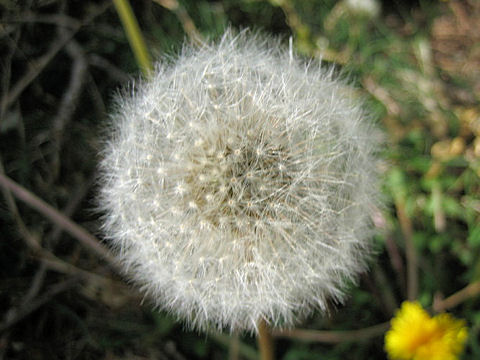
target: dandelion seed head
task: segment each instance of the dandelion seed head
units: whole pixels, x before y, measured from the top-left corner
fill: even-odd
[[[172,312],[191,326],[200,329],[211,327],[255,331],[259,319],[263,318],[273,326],[290,326],[316,309],[326,310],[328,301],[341,302],[345,295],[342,288],[364,270],[372,231],[370,215],[378,202],[376,147],[378,138],[361,105],[354,97],[345,82],[334,78],[332,69],[325,69],[317,61],[306,64],[283,50],[278,41],[243,32],[237,36],[228,31],[219,42],[196,47],[186,46],[176,61],[160,63],[152,79],[136,86],[133,92],[117,97],[117,110],[113,116],[113,134],[105,148],[102,169],[100,205],[105,213],[105,234],[118,252],[128,272],[159,307]]]

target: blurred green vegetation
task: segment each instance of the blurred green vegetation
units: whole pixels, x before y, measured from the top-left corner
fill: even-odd
[[[374,219],[379,230],[375,239],[377,255],[370,269],[352,289],[348,303],[333,307],[330,316],[315,315],[299,326],[307,330],[346,331],[366,328],[389,321],[402,301],[413,296],[432,311],[445,307],[457,317],[467,320],[470,334],[464,359],[480,359],[480,311],[478,289],[462,292],[452,303],[441,300],[480,280],[480,16],[480,3],[476,0],[395,2],[312,0],[213,0],[143,0],[131,2],[153,59],[178,53],[185,38],[217,38],[227,26],[255,28],[282,37],[287,45],[290,35],[298,52],[306,57],[319,57],[347,72],[386,135],[383,194],[387,204]],[[140,75],[121,23],[110,1],[27,0],[22,2],[4,0],[0,2],[0,96],[0,171],[100,238],[100,218],[94,210],[96,169],[113,93]],[[16,200],[3,187],[0,203],[0,305],[0,359],[193,359],[256,358],[256,340],[248,335],[202,334],[190,332],[167,314],[155,310],[129,285],[95,254],[27,204]],[[376,335],[362,340],[325,343],[279,337],[276,341],[277,359],[384,359],[382,331]],[[365,3],[376,4],[378,8],[359,8]]]

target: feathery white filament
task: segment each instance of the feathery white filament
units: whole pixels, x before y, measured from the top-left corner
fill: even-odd
[[[113,119],[114,133],[106,148],[102,168],[101,208],[105,211],[105,232],[115,246],[127,271],[162,308],[169,310],[196,328],[215,327],[255,331],[258,320],[263,317],[272,325],[290,325],[316,308],[325,310],[327,299],[339,301],[343,298],[342,286],[364,268],[371,228],[369,216],[377,198],[375,140],[361,107],[352,97],[344,83],[332,77],[332,69],[326,71],[317,63],[304,64],[288,51],[281,50],[278,42],[245,33],[235,36],[228,32],[219,43],[198,48],[186,47],[174,64],[160,64],[152,80],[138,85],[133,93],[118,98],[118,107]]]

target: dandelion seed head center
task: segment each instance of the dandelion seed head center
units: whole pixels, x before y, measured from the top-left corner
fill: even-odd
[[[238,227],[247,223],[258,224],[261,218],[273,216],[273,204],[287,202],[287,193],[292,184],[292,176],[285,173],[287,169],[291,151],[282,137],[275,134],[269,137],[255,135],[255,131],[249,131],[246,138],[235,139],[227,134],[195,140],[194,145],[182,156],[183,182],[184,186],[177,186],[177,194],[181,196],[181,201],[186,209],[193,210],[198,210],[198,215],[202,220],[206,220],[215,227],[224,227],[226,222]]]

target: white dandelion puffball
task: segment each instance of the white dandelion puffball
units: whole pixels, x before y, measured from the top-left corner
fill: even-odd
[[[172,313],[192,327],[203,330],[210,328],[256,331],[258,320],[263,319],[272,326],[290,326],[315,309],[326,310],[328,301],[339,302],[345,297],[342,288],[364,269],[372,233],[371,214],[378,198],[375,131],[346,84],[334,77],[332,68],[324,69],[319,61],[303,62],[290,51],[282,49],[278,41],[244,31],[235,36],[230,30],[219,42],[197,46],[186,46],[176,60],[167,60],[159,64],[151,79],[136,85],[131,91],[117,98],[117,109],[112,117],[113,133],[105,148],[102,164],[100,207],[105,213],[105,233],[129,275],[159,307]]]

